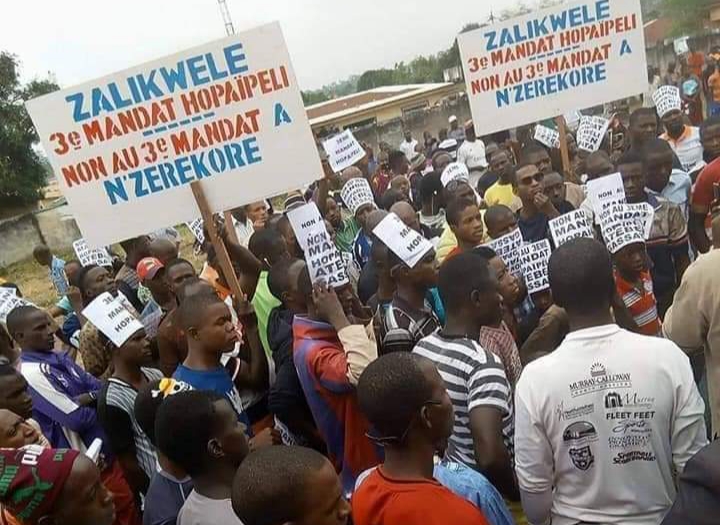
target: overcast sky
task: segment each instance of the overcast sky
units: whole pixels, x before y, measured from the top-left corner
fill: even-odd
[[[225,36],[217,0],[75,0],[68,2],[45,0],[25,1],[9,0],[0,19],[0,50],[10,51],[21,58],[23,80],[53,73],[61,86],[66,87]],[[401,60],[409,61],[417,55],[434,53],[451,45],[455,36],[464,24],[488,19],[491,4],[496,12],[515,4],[518,0],[451,0],[446,2],[425,0],[227,0],[236,31],[277,20],[281,23],[297,75],[302,89],[315,89],[323,85],[372,68],[389,67]]]

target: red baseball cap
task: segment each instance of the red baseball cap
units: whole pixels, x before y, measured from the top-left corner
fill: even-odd
[[[136,268],[137,273],[141,282],[154,279],[158,271],[165,267],[159,259],[152,257],[147,257],[140,260]]]

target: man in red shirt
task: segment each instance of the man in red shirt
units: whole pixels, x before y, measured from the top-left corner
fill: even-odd
[[[443,451],[452,432],[453,422],[453,407],[444,382],[431,361],[416,355],[398,352],[385,355],[369,365],[361,377],[358,386],[358,400],[361,410],[368,418],[377,434],[372,437],[385,448],[385,460],[383,464],[360,477],[352,501],[353,520],[356,525],[486,525],[487,521],[479,509],[441,485],[433,477],[433,458],[435,453]]]
[[[712,202],[719,197],[715,193],[714,187],[720,184],[720,161],[717,160],[720,155],[720,116],[715,116],[705,121],[701,128],[701,138],[705,154],[705,159],[708,164],[700,174],[696,181],[691,198],[691,212],[689,222],[689,233],[693,244],[701,253],[705,253],[711,248],[711,242],[707,233],[709,226],[709,214]]]

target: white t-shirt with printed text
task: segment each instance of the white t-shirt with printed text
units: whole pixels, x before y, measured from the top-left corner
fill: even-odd
[[[539,494],[552,492],[552,525],[568,525],[580,522],[645,525],[658,524],[675,499],[674,470],[681,472],[687,461],[707,443],[703,404],[694,382],[688,358],[675,344],[667,340],[633,334],[612,324],[571,332],[555,352],[529,364],[524,370],[516,388],[515,460],[520,490],[525,493]]]

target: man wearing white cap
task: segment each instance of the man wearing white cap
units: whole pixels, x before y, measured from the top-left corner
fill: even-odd
[[[466,137],[464,129],[459,127],[458,120],[455,115],[451,115],[448,120],[450,128],[448,135],[448,138],[456,140],[459,143],[465,140]]]
[[[680,160],[684,170],[690,172],[703,161],[703,147],[701,141],[699,128],[685,125],[685,116],[681,109],[682,105],[679,88],[672,86],[662,86],[654,93],[653,97],[658,114],[666,131],[660,138],[667,141],[671,146]]]

